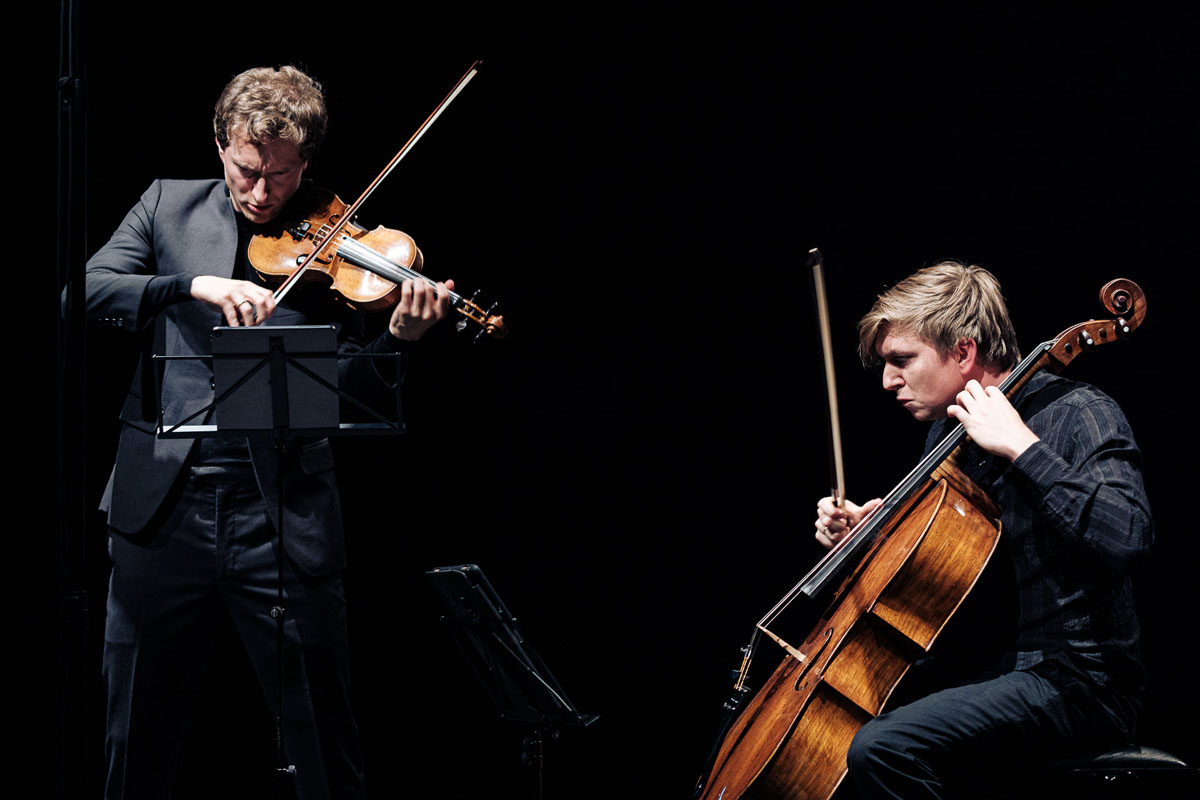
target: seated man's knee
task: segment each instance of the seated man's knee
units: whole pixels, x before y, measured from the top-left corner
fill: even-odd
[[[851,774],[863,774],[871,771],[874,766],[878,765],[889,748],[886,726],[876,718],[871,720],[859,730],[853,739],[847,753],[847,764]]]

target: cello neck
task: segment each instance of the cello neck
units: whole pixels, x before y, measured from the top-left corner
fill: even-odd
[[[844,575],[848,566],[859,562],[866,549],[873,543],[883,527],[895,513],[920,487],[924,486],[938,468],[948,461],[953,464],[966,437],[964,426],[957,424],[884,499],[874,513],[855,528],[808,573],[799,585],[799,592],[809,597],[815,597]],[[1010,397],[1040,370],[1055,363],[1049,355],[1062,338],[1040,344],[1011,371],[998,387]]]

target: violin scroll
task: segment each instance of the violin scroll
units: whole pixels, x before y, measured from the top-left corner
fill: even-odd
[[[478,295],[477,289],[469,299],[461,298],[454,305],[455,309],[464,316],[455,325],[456,330],[460,333],[466,329],[468,321],[473,321],[481,327],[473,340],[477,341],[485,335],[501,340],[507,336],[508,330],[502,315],[493,314],[498,304],[494,302],[486,311],[475,302]]]

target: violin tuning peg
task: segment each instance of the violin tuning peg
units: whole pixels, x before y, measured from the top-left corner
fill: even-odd
[[[466,329],[467,325],[467,321],[465,317],[459,319],[455,324],[455,328],[457,332],[461,333]]]

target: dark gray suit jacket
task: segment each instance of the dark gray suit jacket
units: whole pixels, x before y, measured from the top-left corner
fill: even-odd
[[[157,180],[128,214],[110,240],[89,261],[87,269],[88,318],[135,333],[156,325],[157,352],[171,356],[209,354],[211,328],[224,323],[220,313],[192,300],[169,304],[154,317],[144,319],[143,297],[153,277],[179,275],[232,277],[237,260],[238,224],[224,183],[219,180],[189,181]],[[284,477],[284,547],[295,563],[308,574],[324,575],[345,566],[341,515],[329,442],[323,439],[291,445],[281,464],[268,440],[249,442],[254,472],[274,523],[278,526],[276,486],[280,468]],[[101,507],[108,512],[111,529],[130,538],[153,535],[147,528],[178,479],[195,440],[157,438],[153,433],[156,420],[147,418],[140,374],[134,380],[121,414],[122,428],[115,464]],[[166,361],[162,389],[163,418],[169,423],[179,421],[212,402],[211,368],[205,360]],[[267,324],[286,325],[340,322],[339,353],[362,351],[361,321],[355,316],[340,320],[311,318],[313,312],[283,304]],[[390,390],[372,359],[341,359],[338,366],[342,388],[353,393]],[[376,352],[394,352],[395,341],[385,335],[365,349]]]

